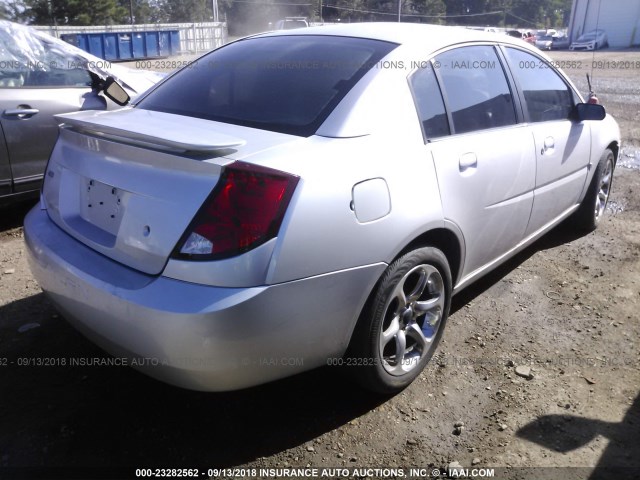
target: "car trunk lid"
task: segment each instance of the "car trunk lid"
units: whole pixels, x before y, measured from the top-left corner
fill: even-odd
[[[64,123],[47,169],[43,191],[43,199],[50,216],[57,225],[78,240],[106,256],[147,274],[161,274],[171,253],[193,218],[218,182],[224,167],[240,157],[292,141],[296,137],[164,113],[125,109],[117,112],[82,112],[55,117]]]

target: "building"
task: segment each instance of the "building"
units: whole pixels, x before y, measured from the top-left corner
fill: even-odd
[[[610,47],[619,48],[626,48],[634,46],[640,46],[640,0],[574,0],[570,20],[568,34],[572,42],[582,34],[597,29],[603,29],[607,34]]]

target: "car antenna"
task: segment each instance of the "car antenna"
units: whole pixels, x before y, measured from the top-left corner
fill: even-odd
[[[593,104],[599,104],[599,100],[592,88],[591,78],[589,73],[586,74],[587,78],[588,86],[589,90],[589,94],[588,103]]]
[[[593,104],[599,104],[599,100],[594,91],[592,87],[591,79],[593,75],[595,67],[595,56],[596,50],[595,45],[597,44],[597,40],[596,40],[594,45],[592,58],[591,71],[591,77],[587,72],[587,79],[589,90],[589,96],[588,103]],[[597,14],[595,35],[595,39],[597,39],[598,33],[601,3],[599,0]]]

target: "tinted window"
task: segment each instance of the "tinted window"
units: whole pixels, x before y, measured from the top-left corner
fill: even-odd
[[[397,45],[385,42],[355,38],[304,35],[246,39],[217,50],[199,60],[195,66],[183,70],[171,78],[139,103],[140,108],[196,117],[304,136],[313,134],[333,109],[365,73]]]
[[[453,118],[453,129],[455,133],[464,133],[484,129],[500,127],[515,124],[516,118],[512,96],[502,66],[493,47],[487,46],[458,48],[437,56],[435,65],[442,80],[442,86],[447,98],[447,102]]]
[[[432,138],[449,135],[450,131],[441,92],[436,79],[431,62],[425,68],[421,68],[412,76],[410,81],[419,117],[423,127],[424,134],[427,139]]]
[[[530,122],[541,122],[568,119],[574,106],[572,91],[555,71],[541,59],[523,51],[507,47],[507,55],[511,69],[522,90],[529,116]]]

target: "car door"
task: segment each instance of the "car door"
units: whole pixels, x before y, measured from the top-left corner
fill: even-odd
[[[516,48],[506,47],[505,53],[522,99],[525,118],[529,121],[534,139],[536,156],[536,182],[532,215],[527,230],[527,234],[533,234],[561,216],[577,204],[587,177],[591,148],[591,132],[589,122],[578,123],[570,118],[577,100],[572,90],[561,76],[544,60],[528,52]]]
[[[58,135],[58,122],[53,118],[54,114],[64,113],[79,110],[86,100],[85,96],[92,91],[88,86],[90,79],[88,72],[81,70],[63,70],[56,72],[41,72],[25,69],[21,72],[14,72],[17,82],[5,82],[4,86],[0,85],[0,121],[6,142],[11,169],[13,173],[14,193],[37,189],[43,174],[47,161]]]
[[[6,144],[4,138],[4,134],[0,124],[0,196],[2,196],[11,193],[12,187],[12,178],[10,166],[9,161],[8,152],[6,148]]]
[[[502,64],[493,45],[459,47],[438,55],[427,68],[420,69],[413,74],[410,81],[425,136],[427,151],[434,161],[445,219],[458,226],[464,237],[466,248],[463,279],[477,273],[517,245],[524,237],[532,207],[535,182],[535,158],[532,135],[526,125],[519,125],[513,97]]]

